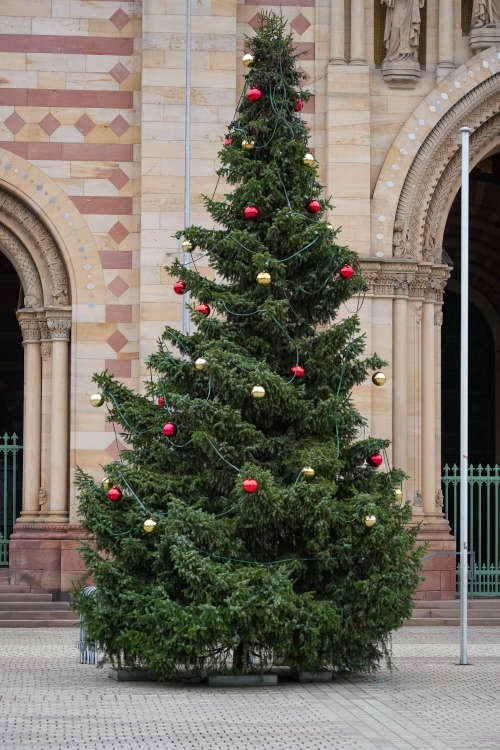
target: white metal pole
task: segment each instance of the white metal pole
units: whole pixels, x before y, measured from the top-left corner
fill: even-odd
[[[461,212],[461,305],[460,378],[460,665],[468,665],[467,648],[467,610],[468,578],[468,395],[468,317],[469,295],[469,141],[471,129],[463,126],[460,130],[462,137]]]
[[[191,102],[191,0],[186,0],[186,56],[185,60],[186,70],[186,95],[185,118],[185,171],[184,194],[184,228],[190,226],[190,148]],[[189,334],[190,330],[190,312],[188,306],[190,298],[190,293],[186,292],[182,297],[182,330],[184,334]],[[189,254],[185,252],[183,260],[185,266],[189,269],[190,265]]]

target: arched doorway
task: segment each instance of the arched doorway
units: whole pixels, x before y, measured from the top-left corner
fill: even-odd
[[[43,588],[60,589],[61,530],[56,525],[68,522],[69,476],[69,358],[72,317],[69,278],[59,247],[49,230],[28,206],[7,190],[0,190],[0,284],[4,270],[4,294],[0,303],[8,308],[0,323],[0,331],[13,342],[17,338],[17,347],[9,347],[9,355],[2,358],[0,366],[0,408],[2,408],[2,378],[11,388],[10,403],[5,412],[5,419],[10,419],[22,438],[23,451],[21,508],[12,501],[4,514],[2,536],[10,534],[7,547],[9,554],[9,569],[16,581],[25,580]],[[2,498],[9,494],[12,480],[6,471],[0,489]],[[1,424],[4,415],[0,412],[0,430],[9,430]]]
[[[21,511],[22,475],[22,449],[23,413],[23,353],[21,332],[16,317],[16,311],[23,298],[21,284],[14,268],[4,255],[0,253],[0,447],[0,545],[0,568],[8,566],[9,556],[9,539],[16,519]]]
[[[474,595],[500,595],[500,499],[499,495],[500,473],[500,336],[500,273],[497,260],[500,243],[500,154],[493,153],[480,161],[471,171],[470,178],[469,389],[469,535],[470,564],[475,573],[471,576]],[[451,206],[443,237],[444,258],[454,267],[444,295],[442,339],[442,440],[444,509],[457,539],[459,534],[458,492],[455,478],[459,461],[459,425],[460,293],[460,191]]]

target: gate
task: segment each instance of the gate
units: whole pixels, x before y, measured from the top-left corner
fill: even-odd
[[[469,557],[469,576],[471,595],[480,597],[500,596],[499,538],[500,534],[500,469],[499,465],[482,467],[469,465],[468,474],[468,533]],[[457,544],[457,554],[459,550],[460,530],[460,484],[459,467],[444,465],[442,479],[444,500],[443,507],[445,517],[449,522]],[[459,590],[459,566],[457,566],[457,593]]]
[[[6,432],[3,436],[3,445],[0,438],[0,566],[7,566],[9,562],[9,537],[12,532],[19,508],[21,485],[19,479],[22,445],[17,444],[17,437],[15,433],[10,437]]]

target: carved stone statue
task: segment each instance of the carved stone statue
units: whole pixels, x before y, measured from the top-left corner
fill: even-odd
[[[386,53],[382,67],[384,79],[392,86],[413,86],[420,77],[420,68],[418,57],[421,21],[420,9],[424,7],[425,0],[381,0],[382,5],[387,4],[384,33],[384,42]]]
[[[500,24],[500,0],[474,0],[472,11],[471,28],[473,29],[483,27],[494,27]]]
[[[470,46],[473,51],[484,49],[500,42],[500,0],[474,0],[472,10],[470,37]]]
[[[386,52],[385,61],[389,62],[414,60],[418,62],[418,53],[421,21],[420,10],[425,5],[425,0],[382,0],[382,4],[387,4],[384,34],[384,41]]]

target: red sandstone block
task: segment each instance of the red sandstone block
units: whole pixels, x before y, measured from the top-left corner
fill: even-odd
[[[9,565],[17,569],[32,570],[54,570],[59,569],[60,563],[60,551],[59,544],[55,547],[51,548],[41,547],[42,542],[38,541],[37,548],[31,548],[20,542],[15,548],[15,552],[12,559],[9,561]]]
[[[54,142],[33,142],[31,143],[27,143],[27,158],[31,159],[46,160],[61,160],[62,156],[62,144]]]
[[[424,561],[424,571],[439,570],[454,571],[456,567],[456,557],[454,553],[453,555],[436,555],[425,560]],[[432,554],[432,552],[427,552],[427,554]]]
[[[72,200],[82,214],[107,215],[111,214],[126,215],[130,215],[133,213],[132,202],[132,197],[96,196],[70,196]]]
[[[297,42],[295,45],[295,53],[300,54],[299,62],[305,60],[311,60],[315,59],[315,46],[314,42]]]
[[[79,554],[77,549],[73,548],[74,549],[61,549],[61,571],[86,571],[85,565]]]
[[[16,154],[24,158],[27,158],[27,143],[23,142],[0,141],[0,147],[6,150]]]
[[[0,52],[47,53],[84,54],[133,55],[133,39],[127,38],[105,37],[79,36],[0,34]]]
[[[70,161],[133,161],[133,148],[132,144],[104,144],[82,143],[62,143],[62,159]]]
[[[22,88],[0,88],[0,105],[26,105],[28,101],[28,89]]]
[[[132,253],[128,251],[100,251],[99,255],[101,259],[101,264],[103,269],[132,269]]]
[[[125,91],[80,90],[44,89],[27,89],[27,104],[32,106],[90,108],[94,107],[120,109],[132,108],[133,104],[133,93]],[[16,89],[8,89],[14,91]]]
[[[440,572],[433,572],[425,573],[425,580],[421,581],[419,585],[420,589],[425,591],[430,590],[440,590]]]
[[[106,304],[106,322],[116,322],[125,323],[132,322],[132,305],[124,305]]]
[[[131,360],[119,360],[105,359],[105,368],[118,377],[125,378],[131,377]]]

